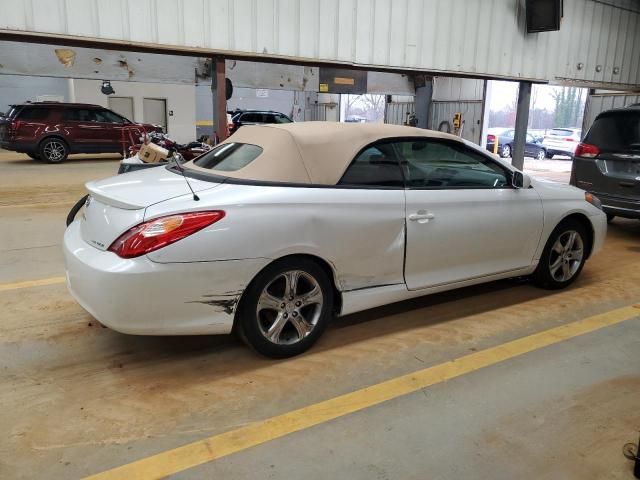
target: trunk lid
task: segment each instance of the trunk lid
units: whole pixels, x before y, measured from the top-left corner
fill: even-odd
[[[593,192],[602,192],[622,197],[640,199],[640,111],[630,109],[613,111],[602,114],[597,117],[585,138],[584,142],[596,146],[600,151],[594,161],[601,175],[600,179],[594,180]]]
[[[87,183],[86,187],[89,193],[81,219],[81,236],[87,243],[101,250],[106,250],[124,232],[143,221],[145,210],[148,206],[178,197],[192,194],[182,174],[167,170],[163,165],[158,167],[119,175],[102,180]],[[198,180],[193,178],[188,178],[189,183],[195,192],[199,192],[217,187],[219,183]]]

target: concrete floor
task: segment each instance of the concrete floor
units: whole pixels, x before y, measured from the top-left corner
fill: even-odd
[[[219,433],[540,331],[640,301],[640,222],[616,220],[611,226],[604,252],[590,260],[574,287],[560,292],[541,291],[522,281],[504,281],[395,304],[334,321],[313,351],[291,360],[275,361],[257,357],[231,337],[128,337],[101,327],[70,298],[63,284],[0,291],[0,432],[0,478],[78,478]],[[530,353],[380,405],[177,474],[174,478],[541,478],[546,479],[631,478],[631,464],[620,455],[623,443],[636,440],[640,422],[640,358],[637,353],[640,336],[639,318]],[[60,242],[67,210],[83,193],[82,182],[116,173],[117,160],[76,160],[52,166],[0,152],[0,284],[63,275]]]

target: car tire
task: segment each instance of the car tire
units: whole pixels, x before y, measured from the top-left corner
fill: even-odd
[[[69,152],[69,148],[63,140],[54,137],[54,138],[45,139],[40,145],[39,154],[41,158],[49,163],[61,163],[67,159]]]
[[[545,160],[545,159],[547,156],[546,152],[542,149],[540,150],[539,150],[536,156],[537,160],[541,161]]]
[[[246,289],[239,304],[234,326],[241,339],[260,354],[274,358],[284,358],[298,355],[309,349],[319,338],[328,324],[333,313],[334,291],[327,273],[315,261],[302,257],[289,257],[273,263],[260,272]]]
[[[503,158],[507,158],[511,156],[511,146],[508,144],[504,144],[506,145],[503,145],[500,151],[500,156]]]
[[[40,160],[41,158],[39,154],[35,153],[27,153],[27,154],[31,159],[36,160]]]
[[[590,241],[585,228],[579,221],[569,219],[562,222],[553,230],[546,243],[537,267],[533,275],[534,282],[537,286],[547,289],[559,289],[567,287],[578,277],[585,263],[587,254],[590,249]]]

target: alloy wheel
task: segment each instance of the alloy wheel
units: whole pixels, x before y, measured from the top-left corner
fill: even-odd
[[[511,149],[509,145],[504,145],[502,149],[502,156],[505,158],[509,157],[511,154]]]
[[[272,343],[280,345],[292,345],[307,337],[315,328],[322,312],[323,302],[322,290],[317,280],[309,273],[299,270],[290,270],[279,274],[270,282],[266,285],[258,299],[256,311],[258,326],[263,336]]]
[[[540,150],[537,155],[537,159],[541,161],[546,159],[546,154],[544,150]]]
[[[44,154],[47,160],[54,162],[62,160],[64,158],[66,150],[65,146],[59,141],[49,141],[44,147]]]
[[[580,268],[583,260],[584,252],[584,243],[580,234],[574,230],[567,230],[560,234],[553,246],[549,258],[549,270],[553,279],[559,282],[565,282],[571,279]]]

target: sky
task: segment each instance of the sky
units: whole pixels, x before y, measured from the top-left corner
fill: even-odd
[[[491,111],[499,111],[513,102],[517,99],[518,89],[518,83],[507,81],[491,81],[492,85],[490,104]],[[552,95],[556,87],[545,85],[533,85],[533,89],[537,91],[536,108],[542,108],[553,111],[555,107],[555,104]],[[532,97],[534,93],[532,90]]]

